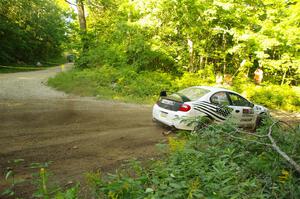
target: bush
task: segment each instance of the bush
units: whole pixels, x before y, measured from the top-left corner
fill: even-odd
[[[194,133],[182,132],[168,139],[168,144],[158,144],[162,151],[161,158],[144,163],[134,160],[130,161],[115,173],[102,176],[99,172],[86,174],[87,183],[83,190],[88,192],[89,198],[113,199],[142,198],[148,199],[157,198],[171,199],[192,198],[300,198],[300,182],[299,175],[290,164],[273,150],[266,135],[273,120],[266,119],[263,126],[254,134],[239,131],[229,122],[222,124],[213,124]],[[40,169],[33,181],[36,186],[37,190],[32,196],[36,198],[80,198],[80,188],[79,184],[66,188],[52,187],[48,181],[47,164],[33,163]],[[287,153],[290,158],[299,163],[300,144],[300,128],[294,129],[274,125],[272,136],[283,151]],[[15,189],[16,184],[13,179],[12,187],[3,191],[2,195],[16,196]],[[5,175],[7,179],[15,177],[11,167]],[[20,159],[13,162],[25,161]]]
[[[157,71],[141,71],[137,68],[129,66],[123,67],[112,67],[108,65],[100,67],[80,70],[76,69],[66,73],[62,73],[49,80],[49,85],[64,91],[82,95],[86,95],[97,96],[108,99],[116,99],[130,102],[149,103],[153,103],[157,100],[159,92],[162,90],[166,90],[172,92],[191,86],[200,85],[213,85],[215,81],[214,74],[212,74],[211,70],[201,70],[196,73],[190,73],[186,72],[179,76],[172,75],[168,73]],[[267,106],[272,109],[280,109],[292,111],[300,111],[300,92],[298,87],[291,87],[286,85],[282,86],[276,85],[267,85],[257,86],[250,82],[246,81],[241,82],[235,81],[233,86],[226,87],[241,93],[250,100],[256,103]]]
[[[249,84],[239,85],[239,87],[235,86],[234,89],[235,90],[244,94],[247,98],[256,103],[264,105],[272,109],[280,109],[292,111],[300,111],[300,92],[296,90],[297,88],[286,85],[281,86],[277,85],[269,85],[257,86],[253,84]]]
[[[55,78],[51,78],[48,80],[48,84],[54,87],[67,92],[72,92],[76,94],[97,96],[102,98],[115,99],[133,102],[153,103],[158,97],[160,91],[165,89],[172,88],[172,76],[166,73],[151,71],[143,71],[139,73],[130,67],[120,68],[115,68],[107,66],[97,67],[99,68],[81,70],[77,69],[64,73],[58,74]]]
[[[173,83],[175,84],[177,88],[181,88],[181,89],[192,86],[207,85],[211,85],[215,84],[215,77],[212,71],[212,66],[208,66],[207,69],[203,70],[200,70],[195,73],[186,72],[181,76],[176,78],[175,82]]]
[[[235,128],[229,123],[223,125],[213,125],[194,134],[187,134],[183,137],[178,136],[173,138],[169,138],[169,143],[166,147],[169,151],[167,156],[159,160],[154,161],[146,168],[136,161],[131,162],[125,169],[119,170],[116,174],[112,174],[106,179],[97,176],[89,175],[91,186],[96,198],[170,198],[174,199],[179,198],[300,198],[300,184],[299,177],[288,163],[268,146],[262,143],[269,143],[267,139],[253,136],[246,134],[236,133]],[[273,136],[283,148],[294,159],[299,162],[298,155],[300,151],[299,142],[299,128],[296,134],[285,131],[285,135],[282,135],[282,131],[278,127],[274,129]],[[265,135],[268,131],[268,127],[271,121],[265,121],[265,126],[258,130],[257,135]]]

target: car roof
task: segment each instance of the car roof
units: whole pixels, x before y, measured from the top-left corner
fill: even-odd
[[[214,93],[216,92],[223,91],[235,93],[240,95],[240,94],[234,91],[223,88],[216,87],[210,86],[192,86],[196,88],[201,88],[206,89]]]

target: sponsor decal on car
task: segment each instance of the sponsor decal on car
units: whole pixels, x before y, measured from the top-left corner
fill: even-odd
[[[174,105],[175,103],[175,102],[170,100],[164,99],[163,100],[162,98],[161,103],[169,105]]]
[[[200,112],[204,113],[210,117],[211,117],[219,121],[223,121],[225,120],[227,116],[229,116],[233,109],[229,107],[225,106],[221,106],[210,103],[203,101],[201,102],[194,103],[194,109]]]

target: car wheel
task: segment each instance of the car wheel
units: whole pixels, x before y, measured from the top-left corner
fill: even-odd
[[[256,126],[258,127],[262,126],[262,122],[267,116],[267,114],[266,113],[263,113],[259,114],[259,115],[257,119]]]
[[[201,117],[199,120],[198,119],[195,126],[193,132],[199,132],[201,129],[205,128],[213,122],[213,121],[210,117],[206,116]]]
[[[256,131],[257,128],[263,125],[262,124],[263,119],[268,115],[265,113],[260,113],[257,117],[254,127],[250,130],[254,131],[252,132]]]

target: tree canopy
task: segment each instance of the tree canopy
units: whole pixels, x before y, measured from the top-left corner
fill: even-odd
[[[300,2],[296,0],[261,0],[257,1],[243,0],[239,1],[233,0],[141,0],[137,1],[131,0],[112,0],[108,1],[98,0],[85,1],[85,5],[88,11],[87,19],[90,50],[78,63],[86,62],[91,66],[107,64],[114,66],[130,65],[139,70],[159,70],[178,73],[185,71],[193,72],[211,70],[215,75],[219,72],[224,74],[239,75],[252,75],[255,68],[261,65],[269,81],[276,83],[298,84],[300,69],[299,47],[300,35],[299,24]]]
[[[54,1],[42,0],[0,0],[0,61],[1,64],[10,63],[32,63],[44,60],[58,56],[62,51],[62,43],[66,38],[67,26],[69,14],[67,10],[70,8],[63,8],[59,0]]]
[[[41,0],[1,0],[0,5],[0,63],[31,62],[50,58],[61,53],[63,41],[69,41],[73,49],[77,50],[80,57],[77,61],[78,65],[86,67],[109,65],[113,67],[131,66],[135,71],[152,70],[167,72],[178,75],[186,72],[208,74],[215,76],[219,74],[230,74],[233,78],[238,77],[252,76],[254,71],[258,66],[262,66],[266,80],[273,83],[298,85],[300,77],[300,26],[300,0],[156,0],[57,0],[53,1]],[[71,19],[71,5],[77,9],[78,20]]]

